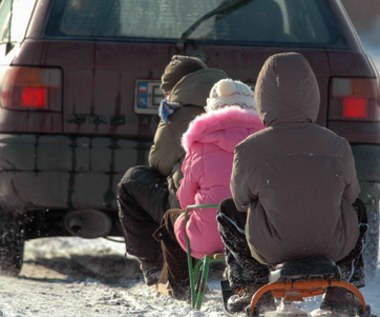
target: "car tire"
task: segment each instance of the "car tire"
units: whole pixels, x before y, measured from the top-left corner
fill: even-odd
[[[11,214],[0,211],[0,275],[17,276],[21,270],[22,265],[23,261],[24,245],[24,232],[22,224],[20,220],[12,215]]]
[[[367,209],[368,225],[369,225],[367,233],[365,245],[363,253],[364,259],[366,280],[369,281],[373,278],[376,272],[378,263],[379,245],[379,207],[380,191],[380,187],[371,185],[369,186],[362,185],[362,191],[367,197],[363,196],[362,198],[366,205]]]

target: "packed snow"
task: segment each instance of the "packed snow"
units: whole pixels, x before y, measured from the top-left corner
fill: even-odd
[[[226,316],[223,308],[219,283],[221,277],[218,270],[214,270],[209,282],[209,288],[200,312],[193,312],[186,301],[179,301],[156,292],[152,287],[148,287],[144,283],[136,260],[125,256],[124,251],[124,244],[101,239],[87,240],[74,237],[65,238],[64,237],[32,240],[26,242],[25,259],[21,273],[18,278],[6,277],[0,277],[0,317],[78,317],[82,316],[91,317],[123,317],[134,316],[145,317],[206,316],[211,317]],[[380,261],[377,267],[377,272],[374,278],[362,291],[367,302],[371,305],[372,313],[380,315]],[[320,298],[307,301],[304,307],[310,313],[317,309]]]

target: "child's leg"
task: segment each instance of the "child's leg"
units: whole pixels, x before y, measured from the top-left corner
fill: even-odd
[[[222,202],[219,207],[217,217],[219,231],[225,245],[225,249],[227,269],[227,277],[231,287],[235,291],[235,295],[230,296],[226,302],[226,308],[230,313],[243,311],[251,301],[252,296],[257,290],[261,286],[268,283],[269,267],[260,263],[252,257],[245,235],[244,230],[246,219],[246,214],[237,211],[232,199],[227,199]],[[275,310],[276,308],[274,300],[271,294],[267,293],[261,298],[259,303],[260,307],[263,311],[268,310]]]
[[[155,238],[161,241],[161,245],[164,259],[166,272],[170,286],[172,287],[174,297],[178,299],[186,299],[189,286],[189,276],[187,262],[187,254],[178,243],[174,233],[174,225],[175,221],[184,211],[180,209],[170,209],[164,214],[162,226],[154,233]]]
[[[358,216],[360,232],[358,240],[353,250],[343,259],[337,263],[341,270],[342,278],[347,281],[351,282],[353,284],[357,287],[365,287],[365,278],[363,254],[362,252],[365,245],[365,241],[368,224],[366,208],[365,204],[358,198],[353,205],[354,206]]]
[[[125,239],[127,253],[135,256],[142,262],[155,262],[161,258],[161,251],[160,244],[152,236],[155,230],[161,225],[163,214],[168,208],[168,191],[166,178],[161,175],[152,169],[144,166],[136,166],[127,170],[118,186],[117,198],[119,210],[119,217]]]
[[[238,288],[253,285],[262,285],[268,282],[269,267],[260,263],[251,256],[251,253],[246,240],[244,229],[246,218],[246,214],[237,211],[234,203],[232,199],[226,199],[220,204],[217,215],[218,228],[225,246],[225,250],[227,269],[227,276],[232,288]]]

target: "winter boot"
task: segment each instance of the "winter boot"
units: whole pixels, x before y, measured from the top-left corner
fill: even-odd
[[[358,305],[357,300],[354,294],[347,290],[343,288],[337,287],[329,287],[323,297],[321,302],[320,309],[323,310],[327,310],[339,314],[343,314],[346,316],[355,317],[358,313]]]
[[[173,289],[172,296],[178,300],[183,300],[188,301],[190,298],[190,294],[189,283],[186,284],[182,283],[184,284],[171,283],[172,291]]]
[[[230,297],[227,302],[227,307],[228,312],[233,313],[245,311],[246,307],[250,305],[251,299],[253,295],[259,288],[259,286],[252,286],[250,287],[245,287],[239,290],[237,290],[237,294]],[[276,310],[276,307],[274,299],[271,293],[265,293],[260,299],[256,308],[261,312],[271,311]]]
[[[155,289],[160,293],[166,295],[168,295],[178,300],[183,300],[188,301],[190,298],[190,294],[188,285],[182,285],[176,284],[172,285],[168,280],[165,282],[159,281],[159,282],[155,284]]]
[[[178,300],[188,300],[190,295],[189,290],[189,281],[188,279],[181,282],[182,283],[177,283],[174,281],[169,282],[169,277],[167,264],[168,263],[164,262],[163,267],[161,273],[157,282],[154,286],[158,292],[175,298]]]
[[[153,285],[158,282],[159,279],[161,274],[162,268],[162,264],[159,260],[159,262],[152,262],[140,261],[140,267],[142,271],[145,283],[149,286]]]

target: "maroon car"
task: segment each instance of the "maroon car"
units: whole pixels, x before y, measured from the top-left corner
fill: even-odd
[[[116,200],[116,185],[129,166],[146,163],[147,155],[158,119],[157,108],[162,97],[159,87],[160,75],[173,54],[183,54],[201,57],[210,67],[223,68],[231,77],[253,85],[264,61],[271,54],[288,51],[298,51],[308,59],[317,77],[321,93],[321,105],[318,122],[349,140],[356,160],[358,176],[362,187],[361,197],[367,205],[370,218],[370,233],[365,259],[370,276],[376,267],[378,244],[380,181],[380,104],[378,75],[365,52],[339,0],[156,0],[2,0],[0,7],[0,271],[17,275],[22,265],[24,240],[41,237],[75,235],[88,238],[119,234]]]

